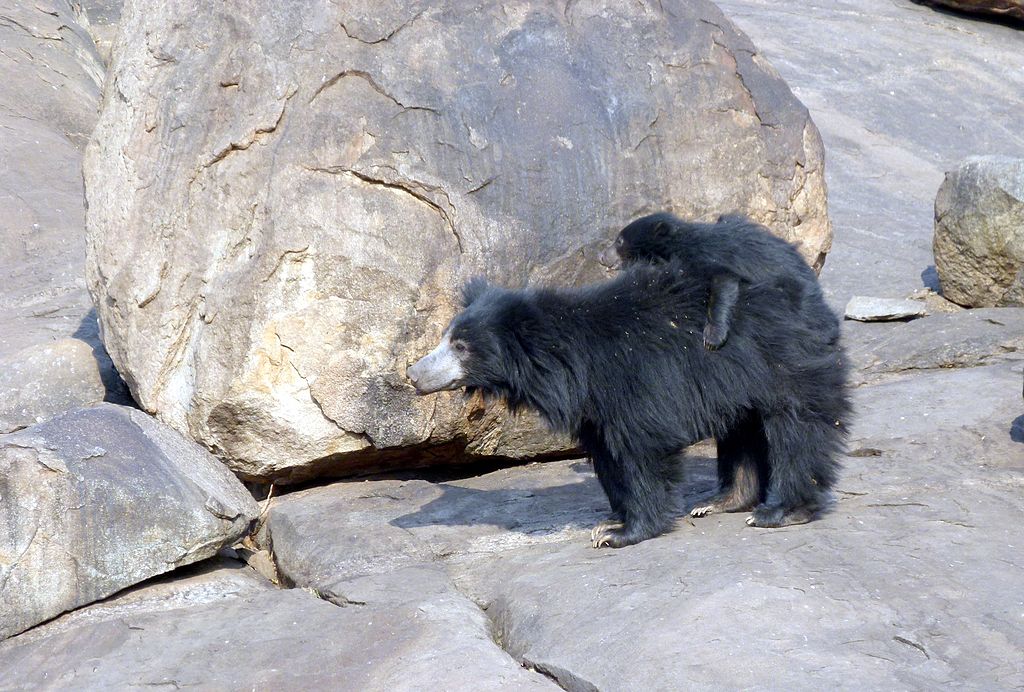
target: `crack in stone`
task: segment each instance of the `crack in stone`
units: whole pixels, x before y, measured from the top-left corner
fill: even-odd
[[[366,71],[357,69],[349,69],[341,72],[325,82],[315,91],[308,101],[310,105],[317,99],[322,92],[346,78],[352,77],[364,80],[372,89],[392,102],[404,111],[415,110],[424,111],[439,115],[439,110],[426,106],[407,105],[399,100],[384,88]]]
[[[374,40],[367,40],[351,32],[343,22],[339,21],[338,24],[342,30],[349,39],[355,40],[366,45],[376,45],[390,40],[425,14],[426,8],[422,9],[412,17],[381,38]]]
[[[247,150],[255,143],[262,143],[269,134],[276,133],[284,119],[289,101],[297,91],[293,91],[285,97],[278,115],[273,124],[256,127],[253,132],[238,142],[233,141],[226,147],[215,153],[212,159],[200,167],[206,169],[225,159],[230,154],[236,151]]]
[[[390,180],[375,177],[363,172],[340,166],[330,166],[326,167],[306,166],[306,170],[330,174],[347,174],[367,184],[399,191],[408,195],[431,208],[439,214],[456,241],[460,255],[465,252],[461,236],[454,223],[451,212],[455,212],[449,196],[446,191],[439,187],[425,184],[418,181],[409,181],[396,179]],[[444,196],[448,207],[452,211],[447,211],[431,198],[422,192],[414,189],[414,185],[426,190],[436,191]]]

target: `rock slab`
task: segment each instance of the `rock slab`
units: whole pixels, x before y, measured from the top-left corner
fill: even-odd
[[[845,312],[845,318],[859,321],[882,321],[903,320],[923,316],[927,314],[926,306],[921,302],[909,300],[882,298],[862,296],[854,296],[847,304]]]
[[[935,199],[935,232],[933,245],[936,267],[943,295],[954,302],[969,307],[1024,306],[1024,159],[994,156],[968,158],[947,175]]]
[[[1,687],[5,690],[70,689],[119,689],[153,687],[216,689],[384,691],[437,689],[454,690],[559,690],[550,680],[519,665],[489,638],[486,617],[469,601],[435,579],[405,575],[406,581],[380,585],[399,588],[399,596],[358,585],[358,597],[365,600],[339,607],[303,589],[278,590],[239,564],[220,560],[182,577],[163,579],[67,615],[0,644]],[[420,590],[410,595],[409,586]]]
[[[461,281],[479,273],[505,284],[586,282],[607,275],[597,259],[621,226],[641,213],[664,209],[708,219],[728,210],[745,212],[793,242],[819,268],[830,245],[820,141],[806,110],[744,35],[709,2],[653,5],[602,2],[478,4],[455,0],[382,4],[368,0],[319,6],[291,0],[255,14],[248,3],[176,0],[166,3],[126,2],[99,123],[86,157],[89,282],[112,357],[142,408],[212,449],[244,478],[293,482],[312,476],[486,455],[527,458],[565,449],[565,441],[539,433],[534,419],[515,420],[458,395],[417,399],[403,376],[407,364],[431,348],[456,307]]]
[[[586,461],[533,464],[467,478],[349,482],[283,495],[270,508],[268,527],[280,568],[298,584],[325,590],[340,602],[364,598],[353,585],[421,569],[444,569],[454,586],[485,611],[502,646],[517,660],[552,677],[567,690],[774,689],[928,689],[943,685],[1006,689],[1024,685],[1024,632],[1019,625],[1024,568],[1016,519],[1024,509],[1024,443],[1020,399],[1020,361],[956,370],[936,370],[856,389],[854,396],[857,414],[833,509],[811,524],[767,531],[747,527],[742,513],[680,520],[674,532],[621,550],[593,550],[589,544],[589,526],[607,515],[607,503]],[[681,486],[680,507],[692,506],[713,490],[715,466],[709,455],[696,452],[685,466],[690,477]]]
[[[73,411],[39,425],[0,438],[0,640],[67,611],[95,601],[153,576],[208,557],[243,536],[259,511],[251,496],[220,462],[193,442],[136,409],[104,404]]]

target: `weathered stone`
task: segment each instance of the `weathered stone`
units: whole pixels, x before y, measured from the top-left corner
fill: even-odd
[[[967,13],[985,15],[991,17],[1000,17],[1024,20],[1024,1],[1020,0],[921,0],[924,4],[944,7]]]
[[[878,380],[887,375],[917,370],[979,366],[1010,360],[1024,359],[1024,308],[986,308],[936,315],[900,325],[877,325],[873,330],[866,325],[847,323],[843,337],[853,369],[850,381],[855,385]]]
[[[935,264],[944,297],[959,304],[971,307],[1024,306],[1024,159],[990,156],[969,158],[947,175],[935,199],[935,229],[934,242]]]
[[[109,64],[112,57],[111,53],[123,4],[123,0],[84,0],[81,4],[89,20],[88,30],[94,41],[97,50],[105,64]]]
[[[160,580],[73,613],[0,644],[0,666],[4,690],[32,690],[44,687],[83,689],[117,689],[166,686],[175,688],[309,690],[471,690],[558,690],[554,684],[537,673],[526,671],[489,639],[485,615],[444,582],[407,574],[404,582],[388,584],[400,594],[356,584],[352,593],[364,600],[338,607],[304,590],[277,590],[247,569],[222,561],[184,578]]]
[[[921,302],[911,300],[855,296],[846,305],[845,318],[860,321],[885,321],[904,320],[923,316],[927,314],[926,306]]]
[[[174,431],[135,409],[100,403],[97,407],[76,410],[31,428],[0,437],[0,585],[0,639],[9,636],[69,610],[97,600],[153,576],[212,555],[246,533],[257,512],[256,503],[240,483],[212,455]]]
[[[0,243],[0,357],[6,357],[22,349],[57,338],[74,336],[91,307],[84,280],[84,204],[81,167],[82,149],[96,121],[103,69],[86,31],[79,24],[80,13],[66,0],[44,0],[28,3],[15,0],[0,0],[0,105]]]
[[[68,410],[107,400],[115,400],[119,403],[129,403],[129,398],[104,351],[96,353],[94,347],[79,339],[62,339],[29,347],[9,357],[0,357],[0,392],[4,393],[0,401],[0,433],[6,433],[43,421]],[[104,380],[105,376],[113,378],[112,392]]]
[[[588,526],[606,515],[607,505],[587,463],[566,461],[532,465],[437,483],[392,480],[341,483],[276,498],[268,522],[280,568],[299,584],[332,592],[339,601],[361,599],[347,582],[444,567],[455,584],[485,609],[504,648],[519,660],[556,678],[565,689],[755,688],[818,689],[840,686],[859,689],[930,688],[943,685],[1010,689],[1024,684],[1019,652],[1024,644],[1019,618],[1024,569],[1016,519],[1024,509],[1024,440],[1011,422],[1020,419],[1020,363],[926,373],[857,390],[850,450],[833,509],[814,523],[774,530],[745,527],[743,514],[680,521],[674,532],[615,552],[589,548]],[[692,476],[683,486],[683,507],[711,489],[715,462],[698,456],[687,464]]]
[[[81,168],[82,148],[96,121],[102,68],[76,6],[62,0],[43,0],[31,3],[0,0],[0,121],[0,270],[0,391],[6,399],[0,403],[0,433],[80,405],[104,399],[127,402],[127,393],[100,342],[84,275],[84,197]],[[97,390],[96,377],[102,381],[103,391]]]
[[[214,450],[244,477],[288,482],[315,475],[485,455],[525,458],[565,449],[565,441],[539,434],[533,417],[511,422],[503,412],[453,394],[418,400],[403,376],[406,364],[432,346],[456,306],[460,282],[480,272],[503,284],[583,282],[606,275],[597,259],[619,227],[639,213],[665,208],[705,219],[730,210],[744,211],[800,246],[808,260],[820,266],[830,242],[819,137],[805,110],[758,52],[712,5],[704,0],[665,7],[596,2],[477,5],[456,0],[409,3],[277,4],[273,13],[253,12],[247,3],[126,3],[101,119],[87,157],[89,276],[109,350],[141,406]]]

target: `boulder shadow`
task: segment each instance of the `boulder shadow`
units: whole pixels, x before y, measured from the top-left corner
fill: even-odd
[[[94,306],[82,319],[72,337],[81,340],[89,345],[96,361],[101,380],[106,391],[103,401],[138,408],[125,382],[118,372],[105,348],[100,337],[97,313]]]

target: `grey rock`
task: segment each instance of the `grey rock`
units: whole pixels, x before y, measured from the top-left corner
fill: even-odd
[[[588,527],[608,511],[598,483],[583,461],[536,464],[443,482],[387,480],[336,484],[276,498],[267,520],[280,568],[299,583],[357,598],[342,582],[374,579],[416,568],[444,568],[458,589],[484,608],[503,647],[524,664],[547,673],[569,690],[714,688],[773,689],[918,689],[946,685],[1008,689],[1024,684],[1024,631],[1018,625],[1024,570],[1016,519],[1024,509],[1020,391],[1021,362],[955,370],[937,370],[856,390],[850,450],[831,511],[811,524],[775,530],[747,528],[742,514],[681,521],[672,533],[615,552],[589,548]],[[684,508],[712,489],[714,460],[696,455],[679,501]]]
[[[109,64],[112,57],[112,46],[115,39],[123,5],[123,0],[86,0],[80,4],[88,17],[88,30],[94,41],[97,50],[105,64]]]
[[[105,353],[96,354],[94,347],[79,339],[61,339],[32,346],[8,357],[0,357],[0,392],[4,393],[0,401],[0,433],[6,433],[41,422],[66,411],[106,400],[114,400],[118,403],[129,403],[130,399]],[[114,378],[113,391],[108,390],[105,376]]]
[[[153,576],[208,557],[245,535],[257,512],[256,503],[238,480],[207,451],[138,410],[102,403],[94,407],[72,411],[40,425],[0,437],[0,573],[0,638],[8,637],[70,609],[91,603]]]
[[[81,27],[79,11],[65,0],[42,0],[30,3],[0,0],[0,73],[5,77],[0,83],[0,203],[0,357],[6,357],[29,346],[74,335],[92,307],[84,280],[84,198],[81,169],[82,149],[96,122],[103,68],[87,32]]]
[[[0,390],[8,399],[0,404],[0,432],[81,404],[99,400],[128,401],[128,395],[100,341],[90,298],[85,287],[84,195],[81,170],[82,150],[96,120],[103,69],[77,6],[61,0],[43,0],[31,3],[0,0],[0,116],[0,269]],[[43,365],[48,353],[58,353],[64,371],[51,370],[43,380],[35,380],[34,370]],[[67,339],[86,341],[95,357],[89,358],[85,350]],[[106,392],[94,392],[97,370]],[[59,391],[64,385],[74,388],[65,395]]]
[[[959,11],[993,17],[1007,18],[1024,20],[1024,2],[1020,0],[921,0],[925,4],[949,8]]]
[[[567,441],[541,433],[534,418],[515,419],[456,394],[417,399],[404,377],[405,365],[432,347],[457,306],[459,284],[478,273],[505,284],[581,283],[608,275],[597,259],[620,227],[639,214],[663,208],[702,218],[743,210],[795,243],[819,267],[830,244],[819,137],[806,111],[746,37],[705,0],[664,7],[616,3],[481,5],[455,0],[409,3],[279,4],[256,14],[246,2],[126,2],[99,124],[86,157],[89,281],[112,358],[142,407],[215,450],[244,478],[292,482],[308,477],[490,455],[526,459],[567,449]]]
[[[876,381],[888,375],[931,369],[968,367],[1024,359],[1024,308],[987,308],[932,316],[899,325],[865,325],[846,323],[852,327],[844,329],[844,339],[853,368],[851,380],[855,385]]]
[[[936,197],[934,246],[935,264],[943,295],[956,303],[971,307],[1024,306],[1024,159],[995,156],[969,158],[948,173]]]
[[[851,296],[868,292],[877,295],[904,296],[925,285],[938,290],[932,250],[935,194],[947,170],[966,157],[981,153],[1024,152],[1020,102],[1024,87],[1024,53],[1021,30],[938,12],[910,1],[838,0],[802,4],[796,13],[791,4],[768,0],[717,0],[717,4],[750,37],[809,110],[822,135],[828,155],[829,211],[837,233],[821,276],[826,295],[835,310],[841,311]]]
[[[862,296],[853,296],[847,304],[845,312],[845,318],[859,321],[886,321],[903,320],[923,316],[927,314],[926,306],[921,302],[911,300],[882,298]]]
[[[67,689],[119,689],[160,686],[203,689],[348,690],[458,690],[559,689],[541,675],[524,670],[489,639],[485,615],[445,584],[425,576],[409,575],[397,586],[400,596],[354,584],[352,593],[365,600],[338,607],[302,589],[277,590],[245,568],[221,561],[188,576],[162,580],[70,614],[0,644],[0,666],[4,671],[3,690]]]

